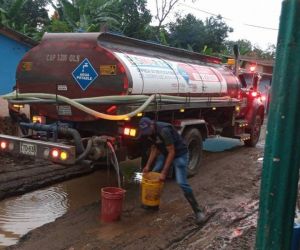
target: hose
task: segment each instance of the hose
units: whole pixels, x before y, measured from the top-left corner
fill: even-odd
[[[50,94],[36,93],[28,93],[24,94],[18,94],[18,98],[36,97],[37,98],[56,99],[56,100],[64,102],[76,108],[97,118],[99,118],[109,120],[125,120],[134,116],[138,113],[142,112],[155,98],[155,95],[151,95],[142,105],[135,110],[129,113],[121,115],[110,115],[99,112],[85,106],[69,98],[59,95]],[[12,93],[7,95],[1,96],[5,99],[12,99],[16,97],[14,93]]]
[[[91,139],[89,139],[87,145],[85,149],[82,143],[81,137],[78,131],[74,129],[70,128],[59,127],[55,125],[47,125],[36,123],[22,123],[21,121],[20,125],[21,127],[25,127],[37,131],[41,131],[59,133],[65,135],[69,135],[73,137],[75,143],[76,149],[76,153],[80,154],[78,158],[76,158],[75,163],[76,163],[80,162],[86,158],[86,157],[90,152],[92,148],[92,143],[93,143]]]
[[[74,140],[76,148],[76,153],[82,153],[84,150],[84,146],[83,146],[80,133],[75,129],[71,128],[62,127],[58,127],[58,133],[65,135],[67,135],[71,136]]]
[[[151,96],[143,95],[117,96],[107,96],[87,98],[72,99],[59,95],[39,93],[28,93],[20,94],[16,95],[16,92],[12,92],[12,93],[2,96],[5,99],[15,102],[22,103],[22,99],[26,99],[23,103],[48,103],[46,102],[54,103],[61,102],[66,103],[76,108],[97,118],[109,120],[125,120],[134,116],[138,113],[142,112],[157,96],[157,94],[152,94]],[[126,114],[120,115],[110,115],[96,111],[83,105],[83,104],[105,104],[109,103],[120,104],[136,103],[137,104],[143,102],[138,108],[131,112]],[[159,95],[158,98],[160,102],[171,103],[211,102],[239,102],[239,99],[231,98],[227,96],[223,97],[183,97],[179,96]]]
[[[70,128],[59,127],[56,125],[48,125],[36,123],[27,123],[21,122],[20,125],[21,127],[35,130],[36,131],[41,131],[57,133],[71,136],[74,140],[76,149],[76,153],[80,154],[85,151],[82,142],[81,137],[78,131],[74,129]]]
[[[75,164],[80,162],[85,159],[90,152],[92,148],[93,142],[90,138],[87,143],[87,145],[85,149],[81,155],[77,158],[76,157]]]
[[[125,96],[105,96],[85,98],[70,99],[70,100],[84,104],[116,104],[145,102],[149,97],[149,95],[129,95]],[[217,97],[196,97],[174,96],[158,94],[159,101],[164,102],[174,102],[178,103],[195,102],[205,102],[209,101],[218,102],[227,101],[225,102],[232,101],[239,101],[238,99],[227,97],[229,96]],[[20,104],[39,103],[37,102],[46,103],[55,103],[60,100],[58,100],[52,96],[51,96],[51,100],[48,96],[47,99],[43,99],[34,97],[31,96],[36,95],[51,95],[51,94],[31,93],[20,94],[16,95],[16,91],[11,93],[3,96],[2,97],[11,101],[13,103]],[[24,100],[23,98],[27,98]]]
[[[91,104],[89,105],[96,104],[132,104],[144,102],[146,99],[147,98],[129,100],[102,100],[92,99],[87,98],[85,99],[81,98],[83,99],[71,99],[81,104]],[[15,104],[59,104],[64,103],[55,100],[49,99],[10,99],[10,103]],[[148,98],[149,96],[146,97]]]

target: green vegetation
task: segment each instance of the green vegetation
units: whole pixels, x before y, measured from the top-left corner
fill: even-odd
[[[92,32],[99,31],[101,25],[106,24],[111,27],[113,27],[118,24],[117,15],[112,12],[112,7],[119,1],[113,0],[108,1],[104,0],[75,0],[71,1],[65,0],[51,0],[49,1],[55,12],[51,18],[51,22],[50,26],[52,30],[63,32],[69,32],[70,30],[73,32]],[[58,30],[61,28],[63,30]]]
[[[228,34],[234,30],[226,24],[221,16],[213,16],[204,20],[198,19],[191,14],[184,16],[178,14],[175,22],[165,23],[172,10],[177,10],[178,4],[181,0],[156,0],[156,13],[153,17],[147,7],[147,0],[0,0],[0,23],[5,26],[12,28],[36,40],[40,40],[44,32],[97,32],[105,30],[115,32],[139,39],[147,40],[211,55],[233,55],[232,50],[233,44],[239,44],[241,55],[254,56],[263,59],[274,59],[276,47],[273,45],[264,51],[247,40],[231,41],[226,40]],[[47,15],[50,8],[54,9],[54,14],[50,17]],[[151,24],[155,19],[158,22],[155,26]]]
[[[36,40],[40,39],[43,32],[49,24],[50,20],[48,16],[48,12],[46,8],[47,0],[41,0],[37,1],[33,0],[0,0],[0,23],[5,26],[9,27],[31,37]]]
[[[208,18],[204,21],[197,19],[194,15],[189,14],[183,18],[179,16],[174,23],[170,23],[169,26],[170,33],[169,34],[169,43],[173,46],[191,50],[198,52],[207,53],[220,52],[224,49],[224,45],[225,39],[228,35],[228,33],[233,31],[233,29],[226,25],[223,21],[221,16]]]

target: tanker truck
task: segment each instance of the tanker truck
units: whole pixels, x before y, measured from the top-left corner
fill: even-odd
[[[21,136],[0,135],[0,151],[11,154],[19,154],[63,164],[71,165],[86,162],[91,164],[101,161],[107,157],[108,152],[114,153],[116,161],[139,158],[147,159],[147,143],[138,139],[138,121],[144,116],[157,120],[171,123],[185,139],[189,150],[189,161],[188,172],[190,176],[197,173],[201,164],[203,141],[210,137],[218,135],[243,140],[246,146],[255,146],[259,139],[260,129],[264,119],[264,107],[257,92],[242,85],[238,77],[229,69],[223,66],[220,59],[185,50],[148,42],[110,33],[46,33],[39,45],[31,49],[19,63],[16,74],[16,86],[15,91],[4,96],[8,100],[11,111],[22,132]],[[25,117],[15,108],[25,104],[30,106],[30,117]]]

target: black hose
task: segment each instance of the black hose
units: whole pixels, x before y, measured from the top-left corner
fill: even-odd
[[[71,136],[74,140],[75,145],[76,149],[76,153],[79,154],[83,153],[85,151],[84,147],[82,143],[81,137],[78,131],[72,128],[60,127],[56,125],[48,125],[37,123],[26,123],[22,122],[21,121],[20,126],[23,127],[37,131],[41,131],[50,132],[56,133],[64,135]]]
[[[80,154],[84,152],[85,151],[84,146],[83,146],[81,137],[78,131],[75,129],[63,127],[58,127],[58,133],[63,135],[72,136],[72,137],[74,140],[76,148],[76,153]]]
[[[90,140],[89,139],[86,147],[84,151],[75,161],[75,163],[78,163],[85,159],[90,152],[92,148],[92,145],[93,143],[91,139]]]

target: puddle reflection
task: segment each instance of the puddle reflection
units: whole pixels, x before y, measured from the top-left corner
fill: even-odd
[[[67,212],[100,200],[100,190],[102,187],[111,185],[116,186],[117,181],[114,174],[108,174],[107,170],[101,170],[90,175],[67,181],[63,183],[39,190],[16,197],[6,199],[0,202],[0,248],[6,246],[16,244],[19,238],[31,230],[53,221],[63,215]]]

